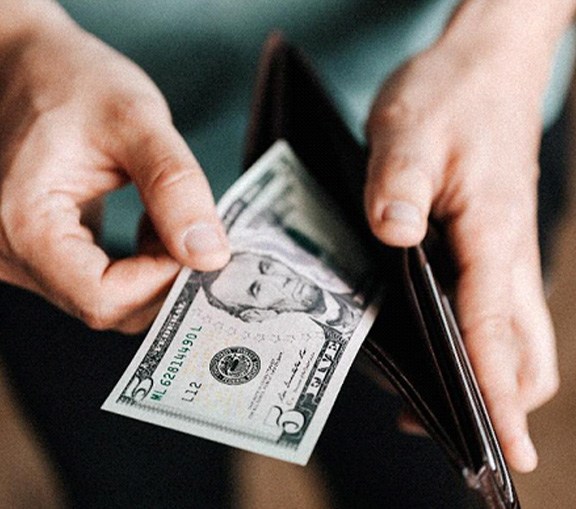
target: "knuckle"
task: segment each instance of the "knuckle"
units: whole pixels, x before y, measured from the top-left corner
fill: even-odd
[[[6,240],[6,247],[12,255],[22,258],[26,258],[39,249],[47,249],[65,228],[62,212],[63,203],[55,194],[45,193],[41,195],[34,193],[28,194],[24,193],[15,200],[7,200],[0,209],[0,221],[5,234],[5,238],[0,240]]]
[[[74,314],[91,329],[102,331],[112,329],[116,326],[119,321],[116,312],[113,311],[112,308],[98,301],[81,303],[77,306]]]
[[[392,172],[397,173],[402,173],[413,168],[413,158],[404,151],[396,149],[391,149],[381,156],[375,165],[375,170],[388,173]]]
[[[6,225],[8,225],[4,208],[0,206],[0,257],[8,258],[12,255],[13,249],[11,248],[10,233],[13,230]]]
[[[535,207],[522,200],[510,199],[512,195],[508,193],[504,193],[505,198],[493,194],[479,193],[477,197],[470,197],[465,207],[465,212],[460,215],[458,226],[467,237],[472,239],[479,255],[483,255],[485,260],[495,256],[495,260],[500,258],[507,248],[515,248],[522,245],[526,245],[537,238],[536,215]]]
[[[384,132],[394,127],[407,128],[418,128],[435,126],[440,128],[446,119],[447,104],[448,96],[438,97],[422,86],[421,76],[428,74],[427,65],[425,55],[421,54],[405,63],[393,73],[380,93],[371,111],[366,128],[369,134],[374,130]]]
[[[546,377],[540,384],[538,391],[541,397],[545,402],[551,399],[558,393],[560,386],[560,381],[558,376],[553,376],[551,377]]]
[[[190,178],[189,172],[178,164],[170,154],[164,154],[154,162],[154,166],[148,170],[144,170],[144,174],[150,174],[148,180],[144,183],[142,191],[144,197],[151,196],[165,196],[171,190],[176,188]]]
[[[521,439],[522,435],[521,429],[517,429],[505,432],[501,431],[498,435],[498,439],[504,451],[510,450],[515,448],[518,444]]]
[[[400,194],[406,197],[412,197],[418,201],[431,198],[431,194],[440,188],[443,169],[442,165],[434,164],[422,154],[423,150],[419,145],[414,146],[406,137],[400,142],[380,147],[372,153],[369,162],[367,187],[372,192],[382,195],[389,195]]]
[[[170,113],[166,104],[163,100],[160,95],[153,94],[131,93],[118,93],[108,100],[107,116],[114,124],[126,129],[141,129],[143,124],[146,124],[150,119],[154,119],[170,117]]]
[[[149,320],[132,320],[115,325],[114,329],[119,332],[126,335],[135,335],[141,333],[145,331],[150,322]]]
[[[152,177],[150,180],[150,187],[159,191],[163,191],[179,185],[183,182],[191,178],[191,172],[180,164],[170,153],[163,153],[153,163],[154,167],[152,173]]]
[[[102,315],[96,310],[83,308],[78,313],[78,318],[83,322],[90,328],[94,330],[100,331],[107,330],[112,328],[114,324],[106,317]]]
[[[560,385],[560,380],[557,373],[544,372],[544,370],[539,370],[534,376],[533,372],[530,376],[524,378],[523,382],[525,397],[531,404],[531,406],[540,406],[553,398],[558,393]]]
[[[11,256],[25,253],[28,245],[31,233],[34,229],[37,222],[37,215],[28,213],[30,209],[25,204],[21,203],[13,207],[7,199],[0,208],[0,248],[5,256]]]
[[[142,190],[145,195],[162,195],[183,185],[191,187],[192,186],[198,191],[200,183],[207,185],[205,177],[201,171],[194,171],[190,166],[185,164],[170,152],[161,152],[157,158],[149,163],[149,168],[143,170],[143,174],[150,175]]]
[[[399,96],[375,108],[370,115],[367,126],[368,133],[378,132],[390,128],[390,126],[396,126],[418,125],[422,119],[422,115],[420,109],[415,107],[410,101],[403,97]]]

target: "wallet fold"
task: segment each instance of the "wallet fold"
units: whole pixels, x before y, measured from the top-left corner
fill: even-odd
[[[279,33],[273,33],[265,44],[259,68],[247,136],[244,166],[248,169],[278,138],[287,140],[310,173],[340,206],[372,251],[380,271],[383,289],[381,311],[362,348],[380,374],[390,381],[420,420],[430,436],[440,444],[454,465],[464,476],[469,487],[477,492],[485,507],[507,509],[520,507],[511,478],[471,368],[444,288],[453,286],[454,272],[449,253],[433,227],[422,245],[407,250],[384,247],[373,237],[364,216],[363,191],[368,151],[354,138],[323,88],[320,80],[299,50],[289,45]]]

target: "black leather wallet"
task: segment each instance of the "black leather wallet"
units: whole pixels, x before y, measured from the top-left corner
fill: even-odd
[[[450,305],[449,294],[454,278],[449,252],[432,228],[422,245],[407,249],[386,248],[375,241],[364,218],[362,201],[367,152],[353,137],[303,55],[284,40],[280,34],[273,34],[266,43],[259,68],[246,148],[245,167],[249,167],[278,139],[286,139],[313,176],[341,206],[381,260],[384,295],[380,314],[362,348],[381,374],[391,382],[421,421],[430,436],[438,442],[485,506],[489,508],[520,508],[519,502],[498,441],[468,360]]]

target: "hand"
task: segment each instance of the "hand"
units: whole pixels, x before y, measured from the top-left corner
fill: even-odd
[[[0,279],[38,293],[96,329],[116,329],[127,333],[140,331],[149,324],[181,265],[187,265],[200,270],[214,270],[227,263],[229,252],[226,237],[216,213],[211,191],[199,165],[172,124],[169,110],[159,91],[138,67],[77,27],[54,3],[44,3],[49,13],[42,22],[33,22],[0,46],[0,220]],[[87,227],[89,213],[104,194],[131,181],[136,184],[158,236],[165,249],[159,250],[158,243],[147,242],[149,248],[128,259],[112,260],[96,245],[93,231]]]
[[[423,240],[430,214],[445,224],[459,267],[457,313],[469,355],[508,462],[518,471],[530,471],[536,467],[537,455],[528,434],[527,414],[548,400],[558,389],[558,374],[553,332],[542,287],[536,221],[538,166],[537,160],[541,129],[541,98],[546,82],[550,50],[541,46],[520,51],[509,41],[473,38],[470,32],[449,29],[447,34],[432,48],[416,57],[397,72],[384,86],[374,106],[368,125],[371,152],[365,197],[367,214],[373,231],[384,243],[395,246],[412,246]]]

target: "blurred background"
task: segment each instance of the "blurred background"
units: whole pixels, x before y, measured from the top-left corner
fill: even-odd
[[[334,10],[332,1],[298,2],[311,8],[308,21],[315,29],[304,33],[304,23],[285,23],[284,2],[275,3],[269,19],[260,14],[263,1],[253,2],[252,11],[243,10],[228,19],[235,35],[234,46],[222,34],[226,31],[222,16],[210,16],[205,12],[182,15],[194,3],[181,0],[166,3],[163,12],[142,8],[143,4],[157,5],[156,0],[141,0],[136,8],[132,0],[97,2],[61,0],[62,4],[88,28],[135,60],[151,74],[167,96],[175,112],[175,120],[205,167],[213,170],[214,189],[217,197],[235,177],[239,166],[221,162],[239,159],[242,147],[245,116],[252,83],[250,67],[260,41],[251,46],[240,36],[251,31],[253,40],[262,41],[270,26],[285,24],[285,33],[302,42],[327,79],[329,90],[337,80],[341,97],[348,89],[355,90],[353,102],[339,104],[354,129],[360,133],[365,109],[380,78],[403,59],[427,45],[438,33],[455,1],[431,2],[393,1],[397,9],[414,9],[413,16],[405,19],[394,14],[385,24],[375,22],[384,2],[350,0],[337,3],[340,7],[334,15],[341,20],[338,39],[322,29],[326,9]],[[557,397],[531,416],[531,429],[540,457],[540,465],[533,474],[514,476],[523,509],[563,509],[576,507],[573,470],[576,462],[576,265],[573,261],[576,250],[576,181],[566,191],[570,199],[559,229],[552,242],[549,277],[549,301],[557,333],[562,386]],[[57,474],[10,393],[8,379],[0,364],[0,509],[62,508],[64,498]],[[277,462],[273,464],[259,456],[239,454],[234,472],[244,489],[237,497],[237,507],[255,509],[273,507],[307,509],[329,507],[321,477],[307,476],[297,467]],[[135,223],[142,209],[134,198],[132,208],[126,205],[126,195],[119,195],[123,204],[110,217],[116,230],[110,232],[109,244],[115,248],[128,234],[118,226],[119,213],[130,215],[125,224]],[[246,74],[246,86],[235,94],[225,92],[237,77],[231,73],[239,68]],[[215,131],[222,140],[217,146],[206,142]],[[365,47],[372,48],[374,60],[366,60]],[[571,169],[576,166],[573,150],[569,156]],[[204,120],[205,127],[190,124],[190,118],[199,123]],[[141,42],[142,34],[150,34],[150,41]],[[355,51],[341,51],[345,43]],[[576,140],[576,130],[571,126],[571,138]],[[192,22],[204,28],[192,31]],[[345,69],[341,75],[333,75],[335,69]],[[253,13],[255,22],[250,26],[248,18]],[[568,69],[559,80],[569,79]],[[381,58],[385,51],[391,52],[387,59]],[[358,39],[359,25],[364,35]],[[202,67],[202,77],[194,71]],[[361,72],[354,64],[363,65]],[[202,147],[214,147],[211,152]]]
[[[569,154],[570,177],[568,185],[568,207],[553,244],[549,288],[549,303],[556,330],[561,379],[561,386],[558,395],[549,403],[532,414],[530,420],[530,427],[540,458],[540,464],[535,472],[527,475],[516,475],[515,480],[523,509],[539,509],[544,508],[559,509],[576,507],[576,490],[574,486],[574,466],[576,462],[576,265],[575,261],[576,249],[576,183],[574,177],[576,160],[573,142]],[[570,103],[572,119],[569,130],[571,140],[576,139],[574,123],[574,84]]]

